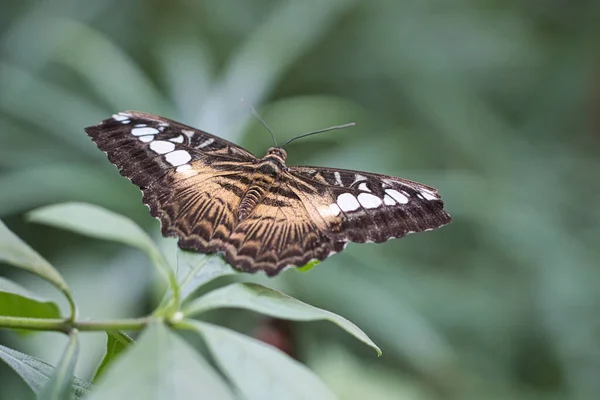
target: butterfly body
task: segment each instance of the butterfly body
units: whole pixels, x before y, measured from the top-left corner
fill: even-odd
[[[271,148],[265,157],[256,164],[255,169],[252,174],[253,178],[248,189],[244,194],[238,210],[238,221],[242,220],[250,214],[257,204],[259,204],[276,181],[278,176],[286,168],[285,163],[285,152],[281,149],[275,148]],[[282,151],[283,157],[278,154],[278,150]]]
[[[129,111],[117,114],[98,125],[86,128],[86,132],[123,174],[142,189],[144,202],[150,209],[151,214],[160,220],[163,235],[177,237],[179,247],[206,253],[222,253],[230,264],[243,271],[252,272],[262,270],[273,276],[287,266],[302,266],[313,260],[322,260],[344,249],[348,242],[382,242],[411,233],[434,229],[452,221],[435,189],[409,180],[378,174],[329,168],[286,166],[286,151],[277,147],[270,148],[261,160],[242,148],[221,138],[168,119],[140,112]]]

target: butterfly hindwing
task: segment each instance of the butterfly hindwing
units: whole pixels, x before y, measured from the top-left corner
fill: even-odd
[[[287,266],[293,265],[300,266],[307,264],[310,260],[323,260],[329,256],[342,250],[347,241],[340,241],[325,234],[310,217],[301,200],[290,187],[285,177],[281,176],[270,188],[249,216],[238,223],[231,236],[230,242],[236,246],[235,250],[227,254],[227,260],[234,265],[242,265],[244,270],[250,271],[263,270],[269,275],[274,275]]]
[[[162,232],[166,236],[178,237],[180,248],[195,250],[205,253],[212,253],[229,249],[229,239],[236,223],[236,215],[243,192],[240,183],[240,174],[215,174],[197,175],[191,178],[180,182],[172,189],[162,189],[144,190],[144,202],[149,205],[152,214],[160,219]]]

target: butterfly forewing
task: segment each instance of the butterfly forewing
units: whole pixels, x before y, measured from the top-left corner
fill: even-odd
[[[236,222],[236,211],[249,183],[248,174],[257,158],[242,148],[210,134],[170,120],[139,112],[127,112],[117,114],[97,125],[85,129],[100,149],[107,153],[109,160],[118,167],[121,173],[142,189],[144,202],[150,209],[152,215],[160,219],[163,235],[180,237],[182,246],[204,252],[226,251],[228,238]]]
[[[119,169],[121,173],[142,189],[144,202],[150,209],[152,215],[160,219],[162,232],[166,236],[179,237],[179,247],[207,253],[223,253],[227,261],[236,268],[250,272],[261,270],[273,276],[287,266],[302,266],[312,260],[322,260],[342,250],[348,242],[381,242],[415,232],[434,229],[450,222],[451,218],[443,209],[443,203],[434,188],[400,178],[355,171],[315,167],[285,167],[285,152],[275,147],[261,160],[244,149],[218,137],[171,120],[140,112],[129,111],[117,114],[99,124],[85,129],[91,138]]]
[[[355,171],[315,167],[289,167],[290,181],[302,182],[294,190],[312,212],[314,220],[320,218],[327,224],[329,235],[338,239],[356,242],[383,242],[393,238],[399,238],[409,233],[434,229],[450,222],[451,218],[443,208],[443,202],[435,189],[412,181],[388,176]]]

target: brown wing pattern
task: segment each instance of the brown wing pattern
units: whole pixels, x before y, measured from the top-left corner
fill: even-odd
[[[334,253],[341,251],[345,245],[345,241],[341,241],[326,235],[310,217],[301,200],[288,186],[284,178],[280,177],[271,187],[249,216],[238,223],[229,240],[232,247],[226,254],[227,261],[234,265],[240,265],[246,271],[264,270],[268,275],[274,275],[287,266],[302,266],[313,260],[322,260]]]
[[[100,149],[106,153],[110,161],[118,167],[121,174],[141,188],[172,186],[175,181],[200,172],[204,173],[226,171],[237,164],[255,162],[257,158],[239,146],[208,133],[168,119],[140,112],[129,111],[117,114],[97,125],[84,129]],[[176,176],[175,172],[186,173]]]
[[[411,233],[429,230],[439,227],[451,222],[451,218],[444,208],[443,202],[435,189],[416,182],[394,177],[355,171],[313,167],[290,167],[288,171],[291,180],[296,182],[294,191],[301,199],[315,221],[323,221],[322,229],[327,236],[341,241],[364,242],[383,242],[393,238],[399,238]]]
[[[389,176],[354,171],[312,167],[285,167],[285,151],[276,149],[260,160],[242,148],[215,136],[171,120],[144,113],[130,111],[115,115],[98,125],[86,128],[86,132],[122,174],[142,189],[144,202],[150,209],[151,214],[161,220],[162,235],[179,237],[179,247],[207,253],[222,253],[232,266],[247,272],[263,271],[273,276],[287,266],[301,266],[312,260],[322,260],[342,250],[348,242],[380,242],[415,232],[434,229],[450,222],[452,218],[443,210],[443,202],[435,189],[415,182]]]
[[[238,222],[238,207],[258,173],[255,169],[256,158],[240,147],[209,134],[164,118],[137,112],[125,112],[115,116],[85,130],[100,149],[106,152],[111,162],[117,166],[122,174],[142,189],[144,202],[149,208],[152,215],[160,220],[163,235],[177,237],[179,247],[206,253],[223,253],[227,261],[236,268],[246,271],[264,270],[268,275],[274,275],[288,265],[303,265],[314,259],[322,260],[333,252],[341,251],[344,244],[324,235],[310,218],[298,197],[280,181],[276,180],[249,216]],[[180,152],[180,158],[167,157],[174,152]]]
[[[110,161],[118,167],[121,174],[128,178],[142,190],[144,203],[149,207],[152,215],[160,219],[162,232],[166,236],[179,236],[181,247],[194,249],[207,253],[226,251],[230,248],[226,244],[236,222],[237,209],[249,183],[256,157],[242,148],[210,134],[170,120],[143,113],[127,111],[113,116],[98,125],[86,128],[88,134],[101,150],[107,154]]]

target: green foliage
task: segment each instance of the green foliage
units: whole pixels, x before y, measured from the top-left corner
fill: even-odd
[[[0,315],[9,316],[21,316],[35,318],[60,318],[60,312],[57,304],[51,301],[43,299],[33,293],[13,282],[7,279],[0,277]]]
[[[74,372],[79,353],[78,331],[74,328],[69,334],[69,342],[64,354],[60,362],[54,371],[50,380],[45,385],[41,393],[38,398],[41,400],[67,400],[71,399],[75,389],[72,385],[74,378]]]
[[[172,288],[179,288],[180,302],[187,306],[199,295],[238,279],[218,258],[206,259],[175,251],[172,241],[161,241],[158,226],[141,204],[139,190],[123,179],[81,129],[127,108],[155,113],[207,130],[263,155],[272,140],[239,101],[241,97],[258,108],[281,142],[303,132],[354,121],[356,128],[319,135],[291,144],[288,163],[367,170],[414,179],[438,188],[455,222],[441,230],[377,245],[353,245],[304,274],[291,270],[268,282],[259,275],[245,278],[347,317],[366,330],[386,352],[380,359],[336,326],[325,323],[293,323],[291,330],[297,355],[342,399],[525,400],[594,399],[600,391],[597,369],[600,364],[600,324],[599,213],[598,56],[600,2],[588,0],[554,1],[441,0],[371,1],[320,0],[240,1],[121,2],[0,1],[0,218],[27,243],[16,258],[5,251],[6,235],[2,234],[0,274],[11,282],[0,291],[0,309],[18,318],[35,318],[35,328],[45,329],[59,306],[67,316],[64,300],[48,284],[15,264],[32,261],[35,268],[51,263],[60,270],[59,286],[73,293],[79,309],[77,320],[101,322],[125,318],[134,333],[148,322],[127,317],[141,315],[163,318],[176,310]],[[177,265],[177,286],[155,282],[144,249],[79,237],[56,227],[28,224],[24,216],[34,208],[67,202],[93,203],[134,220],[157,243],[169,265]],[[0,342],[58,366],[67,343],[48,333],[20,336],[1,329]],[[262,320],[255,313],[221,308],[199,315],[202,319],[254,335]],[[84,333],[75,374],[90,381],[101,360],[95,357],[108,347],[104,336]],[[0,362],[0,397],[27,398],[26,389]],[[113,358],[108,356],[105,372],[110,372]]]
[[[159,270],[166,268],[166,262],[160,252],[147,234],[137,225],[129,219],[94,205],[78,203],[65,203],[39,208],[28,214],[30,221],[57,227],[95,238],[116,241],[131,246],[136,247],[145,252]],[[170,271],[164,271],[165,275],[169,275]]]
[[[334,394],[305,366],[262,342],[228,329],[198,321],[191,321],[186,324],[202,335],[217,362],[245,399],[256,400],[271,398],[279,398],[320,399],[326,400],[335,398]]]
[[[0,261],[35,274],[57,287],[67,298],[71,306],[71,318],[73,318],[75,309],[73,300],[68,287],[66,283],[58,271],[50,264],[7,228],[1,220],[0,222]]]
[[[151,317],[131,321],[123,320],[105,321],[63,320],[60,316],[42,315],[50,318],[40,319],[36,312],[48,305],[10,281],[3,280],[2,292],[23,300],[4,304],[5,313],[0,316],[0,328],[27,329],[65,332],[69,334],[69,342],[56,369],[44,364],[43,370],[52,372],[44,378],[28,378],[33,373],[19,363],[6,361],[37,393],[41,386],[40,399],[68,399],[77,388],[77,381],[72,385],[79,349],[79,331],[104,331],[108,334],[105,355],[96,371],[97,388],[92,391],[91,399],[146,399],[157,393],[169,393],[170,397],[183,399],[201,397],[229,400],[237,390],[247,399],[277,398],[286,393],[301,398],[329,399],[335,397],[308,368],[268,345],[225,328],[188,319],[209,310],[241,307],[271,316],[298,321],[328,319],[381,353],[378,347],[355,325],[336,314],[310,306],[280,292],[261,285],[236,283],[214,290],[195,300],[191,299],[186,309],[180,309],[180,284],[194,286],[186,295],[188,299],[193,291],[213,278],[233,274],[230,267],[220,262],[221,272],[213,266],[205,275],[201,269],[210,264],[203,255],[180,251],[181,269],[194,278],[179,280],[149,237],[131,220],[96,206],[69,203],[41,208],[30,213],[30,220],[66,229],[92,237],[116,241],[144,250],[154,262],[155,268],[166,271],[170,286],[168,295]],[[5,259],[52,282],[57,276],[46,272],[56,270],[4,227]],[[194,330],[202,336],[220,368],[236,386],[232,390],[200,353],[172,332],[172,328]],[[121,329],[143,329],[141,339],[135,344]],[[5,360],[14,351],[7,349]],[[42,370],[39,361],[36,371]]]
[[[94,376],[94,381],[96,381],[103,375],[109,364],[132,344],[134,343],[133,339],[123,332],[115,331],[107,331],[106,334],[107,337],[106,350],[104,357],[98,367]]]
[[[336,324],[366,344],[372,347],[381,355],[381,351],[364,333],[348,320],[336,314],[309,305],[280,292],[261,285],[250,283],[237,283],[218,289],[192,301],[182,309],[185,317],[193,316],[210,310],[222,308],[240,308],[250,310],[277,318],[298,321],[304,321],[327,320]]]
[[[142,399],[155,398],[159,393],[161,397],[177,399],[204,398],[211,398],[228,400],[234,398],[231,391],[225,382],[195,350],[162,323],[153,323],[145,330],[137,343],[111,366],[98,385],[97,390],[92,393],[89,399]]]
[[[54,367],[41,360],[0,345],[0,358],[6,363],[24,380],[34,393],[41,395],[46,388],[52,389],[57,383],[61,386],[67,376]],[[75,378],[73,382],[73,391],[76,398],[82,398],[88,394],[92,390],[93,386],[91,383]],[[69,364],[69,360],[72,360],[72,352],[66,352],[62,365]]]
[[[21,268],[37,275],[56,286],[59,290],[67,292],[69,291],[67,284],[57,270],[52,266],[37,253],[15,235],[0,221],[0,261],[18,268]]]

